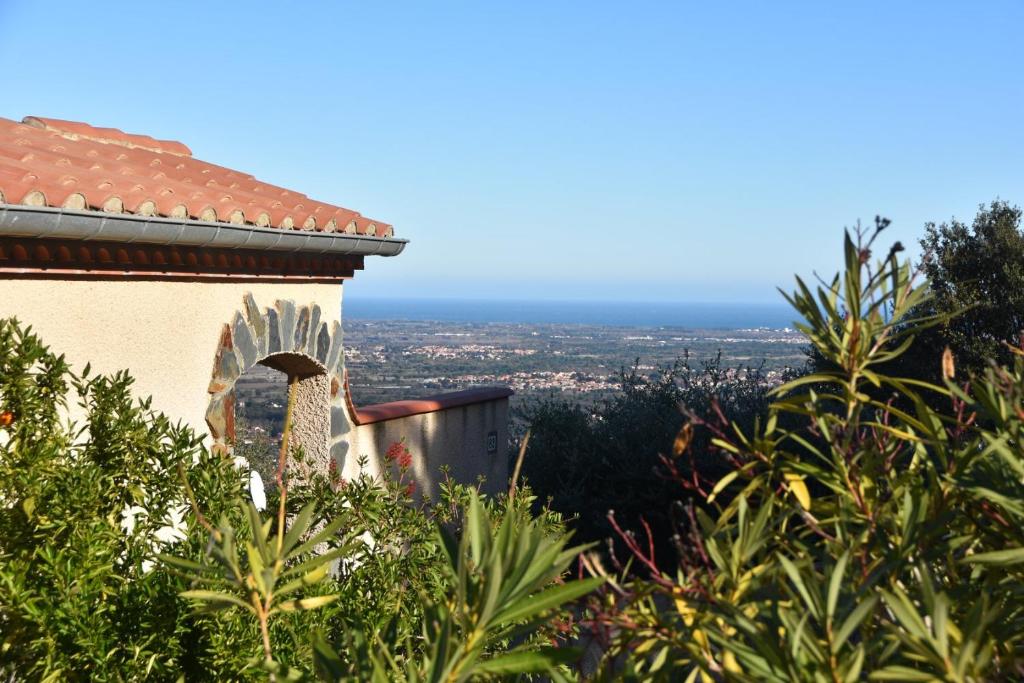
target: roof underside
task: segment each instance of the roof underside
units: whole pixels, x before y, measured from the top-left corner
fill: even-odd
[[[20,123],[0,117],[0,203],[205,221],[283,230],[336,233],[383,238],[392,238],[392,226],[365,217],[352,210],[309,199],[306,195],[259,181],[251,175],[195,159],[185,144],[62,120],[27,117]]]

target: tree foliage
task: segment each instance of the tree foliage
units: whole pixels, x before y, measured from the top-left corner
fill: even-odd
[[[924,251],[922,269],[930,284],[934,311],[944,315],[945,322],[920,338],[911,357],[934,379],[938,378],[933,364],[928,365],[927,358],[941,352],[946,345],[952,348],[960,367],[982,373],[991,359],[1008,366],[1014,358],[1007,344],[1017,344],[1024,327],[1024,235],[1021,231],[1021,209],[1000,201],[993,201],[988,208],[982,206],[970,227],[956,220],[940,225],[929,224],[921,244]]]
[[[652,528],[658,555],[667,560],[675,557],[676,549],[671,537],[674,522],[680,514],[680,504],[692,496],[663,474],[661,465],[685,419],[680,407],[699,415],[708,415],[716,411],[746,427],[752,427],[756,418],[767,410],[772,384],[761,367],[727,368],[719,356],[694,366],[687,357],[648,376],[640,373],[637,366],[621,374],[621,390],[612,398],[592,407],[556,400],[540,400],[524,406],[521,416],[531,430],[522,465],[522,476],[541,502],[570,520],[581,541],[602,542],[615,534],[607,516],[611,509],[626,526],[639,526],[642,517]],[[726,463],[709,453],[710,437],[705,431],[694,434],[687,461],[678,465],[689,472],[691,462],[700,462],[707,474],[718,467],[724,475]]]
[[[806,322],[801,327],[830,368],[790,382],[776,390],[766,418],[748,429],[729,423],[704,423],[731,470],[721,477],[676,480],[702,498],[685,533],[690,550],[675,567],[654,563],[643,537],[623,531],[635,562],[644,567],[646,578],[617,582],[594,605],[596,625],[608,650],[602,675],[619,680],[851,681],[866,680],[976,681],[1019,679],[1024,672],[1024,525],[1024,454],[1019,441],[1024,424],[1024,350],[1013,348],[1011,366],[989,365],[980,375],[963,376],[948,353],[932,358],[942,375],[936,385],[885,374],[894,359],[914,346],[916,335],[941,321],[932,313],[929,286],[913,282],[910,265],[898,261],[896,248],[874,264],[869,249],[875,235],[846,237],[844,272],[814,288],[798,279],[796,292],[787,297]],[[880,388],[893,399],[874,398]],[[786,416],[797,419],[795,426],[784,426]],[[592,560],[594,573],[606,573]]]
[[[72,376],[63,359],[50,353],[34,335],[8,320],[0,320],[0,411],[9,417],[0,429],[0,669],[25,679],[46,678],[66,680],[176,677],[187,657],[189,613],[177,596],[180,584],[157,567],[156,554],[185,540],[187,525],[177,465],[188,464],[196,490],[211,502],[233,497],[240,489],[240,478],[231,466],[201,450],[195,435],[129,398],[132,382],[123,372],[109,377]],[[65,396],[72,391],[86,420],[80,427],[65,422]]]
[[[939,323],[928,329],[917,331],[914,345],[892,361],[886,368],[888,374],[934,382],[940,382],[940,369],[934,359],[949,347],[962,371],[982,373],[992,360],[1004,365],[1011,365],[1013,356],[1006,344],[1017,344],[1024,327],[1024,234],[1021,230],[1022,209],[996,199],[987,207],[982,205],[970,225],[954,219],[947,223],[925,225],[925,235],[920,242],[922,253],[919,269],[928,282],[931,294],[916,315],[940,315]],[[810,350],[811,366],[828,369],[828,362],[813,345]]]

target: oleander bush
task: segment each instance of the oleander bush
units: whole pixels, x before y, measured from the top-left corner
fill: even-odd
[[[787,297],[805,321],[801,329],[827,363],[827,368],[779,386],[765,417],[749,428],[719,420],[696,421],[692,429],[706,430],[729,471],[724,475],[684,474],[672,464],[686,459],[691,428],[683,429],[665,471],[696,499],[677,531],[685,551],[677,564],[658,563],[645,534],[622,530],[620,536],[642,578],[632,578],[589,557],[591,570],[612,580],[591,603],[595,637],[607,652],[596,677],[617,680],[845,681],[876,680],[964,681],[1019,680],[1024,676],[1024,363],[1024,349],[1007,345],[1010,365],[989,364],[982,372],[965,375],[948,349],[931,358],[940,379],[935,384],[884,374],[895,358],[913,348],[917,335],[944,320],[931,306],[929,284],[915,282],[909,264],[898,261],[899,244],[876,263],[870,253],[878,232],[846,236],[844,272],[812,288],[798,278],[796,291]]]
[[[15,320],[0,320],[0,677],[11,680],[298,680],[318,677],[324,680],[455,680],[500,678],[535,671],[559,679],[574,651],[564,646],[571,618],[562,606],[598,585],[599,579],[572,581],[564,574],[577,553],[556,514],[530,515],[533,499],[527,489],[496,501],[484,499],[472,489],[447,483],[437,503],[418,503],[407,477],[414,454],[398,443],[389,452],[393,467],[380,479],[341,480],[334,471],[304,482],[288,482],[287,457],[267,500],[250,486],[250,473],[236,457],[204,450],[200,438],[131,397],[132,380],[125,372],[109,376],[78,375]]]
[[[241,491],[241,478],[231,465],[201,450],[195,435],[129,398],[131,381],[124,373],[108,377],[74,376],[62,358],[50,353],[36,337],[9,319],[0,323],[0,671],[18,680],[107,680],[176,677],[190,649],[190,611],[177,596],[182,583],[160,567],[155,555],[170,547],[187,546],[201,553],[201,541],[191,539],[178,471],[179,464],[187,465],[193,488],[216,510]],[[65,421],[66,395],[72,393],[85,420],[76,426]]]

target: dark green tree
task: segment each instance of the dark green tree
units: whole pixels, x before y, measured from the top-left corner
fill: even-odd
[[[761,367],[727,368],[720,355],[692,366],[688,357],[648,375],[640,373],[638,365],[620,374],[620,392],[591,408],[554,398],[527,403],[518,413],[531,432],[522,466],[521,476],[537,496],[537,513],[547,506],[569,519],[579,541],[602,542],[615,535],[608,514],[613,510],[619,523],[642,534],[645,524],[651,528],[659,556],[668,559],[676,554],[675,544],[670,539],[683,514],[681,506],[691,496],[666,474],[663,457],[672,454],[674,441],[688,419],[686,412],[715,419],[717,410],[729,420],[750,428],[768,408],[768,394],[775,383],[796,375],[790,370],[773,379]],[[698,468],[703,476],[715,479],[726,471],[727,463],[709,450],[711,433],[701,428],[693,433],[690,447],[693,457],[675,463],[687,474]]]
[[[943,353],[947,347],[953,352],[958,377],[966,377],[968,372],[980,373],[993,362],[1009,366],[1013,357],[1008,344],[1017,345],[1024,330],[1024,235],[1021,231],[1022,209],[996,199],[989,206],[981,205],[973,223],[969,225],[956,219],[940,224],[930,223],[925,226],[925,235],[920,241],[923,253],[917,269],[921,280],[927,280],[932,296],[914,311],[914,319],[929,318],[936,321],[934,325],[916,330],[914,343],[905,353],[884,364],[884,371],[893,375],[935,383],[941,381]],[[809,367],[814,371],[832,371],[836,369],[812,346],[809,350]],[[884,229],[890,223],[885,219],[876,219],[877,230]],[[930,402],[934,397],[926,391],[924,398]]]
[[[941,369],[938,360],[947,345],[954,351],[958,367],[979,372],[992,360],[1005,365],[1010,364],[1012,355],[1007,344],[1015,343],[1024,329],[1024,235],[1021,231],[1022,209],[996,199],[987,208],[982,204],[971,226],[956,220],[939,225],[929,224],[921,244],[924,250],[921,267],[931,286],[935,312],[948,316],[947,322],[923,333],[908,362],[917,365],[916,375],[935,378]]]

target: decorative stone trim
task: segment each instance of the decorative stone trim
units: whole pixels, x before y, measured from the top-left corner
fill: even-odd
[[[346,435],[352,430],[352,420],[347,403],[342,330],[338,321],[322,321],[320,306],[298,306],[291,300],[277,300],[272,307],[260,310],[251,294],[245,294],[241,311],[237,311],[230,322],[223,326],[214,359],[212,377],[209,387],[210,401],[206,416],[214,449],[230,453],[235,438],[234,427],[235,383],[240,375],[260,363],[299,378],[300,405],[294,417],[296,430],[314,442],[305,445],[315,467],[327,467],[327,458],[336,460],[340,472],[349,446]]]

